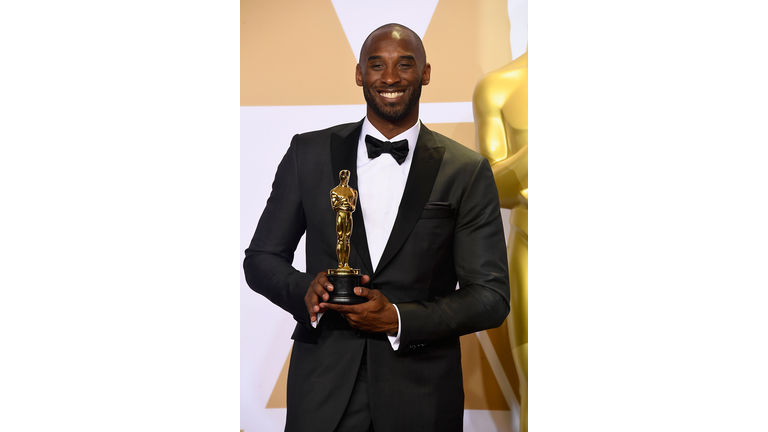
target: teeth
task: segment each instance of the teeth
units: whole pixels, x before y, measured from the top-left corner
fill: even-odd
[[[404,92],[384,92],[380,93],[383,97],[390,98],[395,98],[400,96],[403,95]]]

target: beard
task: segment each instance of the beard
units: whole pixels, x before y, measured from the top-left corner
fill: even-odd
[[[396,121],[401,119],[408,115],[418,103],[420,98],[422,86],[421,79],[419,82],[405,90],[403,102],[397,103],[386,103],[380,100],[377,90],[397,91],[397,88],[380,87],[376,89],[364,86],[363,92],[366,103],[379,117],[389,121]]]

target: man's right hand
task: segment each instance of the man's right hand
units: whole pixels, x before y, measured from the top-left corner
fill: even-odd
[[[327,273],[324,271],[319,273],[311,283],[305,296],[305,302],[312,323],[317,320],[317,314],[325,312],[328,309],[319,307],[320,303],[329,299],[328,291],[333,291],[333,287],[326,277]]]

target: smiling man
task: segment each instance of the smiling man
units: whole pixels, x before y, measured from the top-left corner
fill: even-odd
[[[509,291],[505,243],[494,176],[485,158],[450,139],[427,129],[419,120],[419,102],[422,86],[429,84],[431,71],[421,39],[413,31],[399,24],[388,24],[373,31],[364,42],[356,70],[356,83],[362,87],[368,110],[362,121],[295,136],[276,173],[272,192],[249,247],[245,252],[244,270],[249,287],[293,315],[297,322],[288,378],[286,431],[340,432],[351,431],[462,431],[463,398],[459,336],[501,325],[509,311]],[[328,201],[329,191],[337,185],[340,171],[349,170],[349,186],[359,191],[348,264],[363,271],[362,287],[355,287],[355,294],[368,299],[364,304],[348,305],[327,303],[329,292],[334,291],[324,270],[337,267],[335,212]],[[291,266],[297,244],[306,233],[306,274]]]
[[[382,27],[370,35],[364,43],[356,70],[356,84],[363,87],[363,92],[367,105],[367,117],[377,129],[390,128],[393,124],[399,127],[409,127],[415,124],[418,119],[418,103],[420,98],[422,85],[429,85],[431,67],[426,61],[426,56],[423,45],[417,35],[403,27]]]

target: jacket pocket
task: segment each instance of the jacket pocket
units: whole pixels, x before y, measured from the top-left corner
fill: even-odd
[[[455,214],[455,210],[450,202],[428,202],[425,206],[422,212],[420,219],[434,219],[453,218]]]

